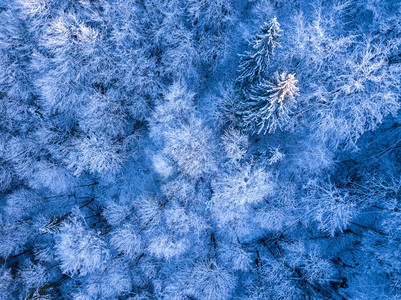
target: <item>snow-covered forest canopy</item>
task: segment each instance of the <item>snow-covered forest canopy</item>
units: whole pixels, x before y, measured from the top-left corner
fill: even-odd
[[[401,94],[401,1],[395,0],[0,0],[0,299],[124,299],[128,300],[167,299],[181,300],[268,299],[401,299]]]

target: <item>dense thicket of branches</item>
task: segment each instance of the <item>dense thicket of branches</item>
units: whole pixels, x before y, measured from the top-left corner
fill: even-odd
[[[401,295],[401,126],[399,111],[401,100],[401,6],[399,1],[353,0],[308,1],[262,0],[0,0],[0,299],[398,299]]]

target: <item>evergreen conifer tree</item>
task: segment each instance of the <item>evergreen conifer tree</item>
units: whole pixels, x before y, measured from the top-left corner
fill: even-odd
[[[260,33],[257,34],[253,42],[252,49],[244,54],[241,58],[241,61],[238,68],[239,75],[238,80],[240,82],[253,81],[259,76],[263,75],[267,70],[268,65],[271,57],[274,53],[275,48],[279,46],[277,40],[281,35],[282,31],[276,17],[268,22],[263,24],[260,30]]]
[[[282,129],[286,126],[290,118],[291,109],[295,103],[295,97],[298,93],[297,81],[294,74],[288,74],[284,73],[280,74],[276,73],[273,82],[264,81],[251,88],[250,92],[242,104],[241,109],[241,113],[244,123],[244,127],[252,133],[260,134],[273,133],[278,129],[276,128]]]

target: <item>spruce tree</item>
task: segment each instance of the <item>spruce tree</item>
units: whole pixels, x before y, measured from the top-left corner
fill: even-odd
[[[262,75],[266,72],[269,62],[270,58],[274,53],[275,48],[279,46],[277,40],[281,35],[282,30],[280,29],[280,25],[275,17],[268,22],[263,24],[260,31],[256,36],[253,42],[252,50],[248,51],[241,57],[241,61],[238,68],[239,75],[238,80],[240,82],[251,82],[255,80],[258,76]]]
[[[251,89],[240,107],[242,118],[244,128],[254,134],[267,133],[274,133],[278,128],[283,129],[289,121],[291,110],[295,103],[295,97],[298,93],[297,81],[294,74],[286,74],[285,72],[281,74],[276,73],[273,81],[264,81],[251,88]]]

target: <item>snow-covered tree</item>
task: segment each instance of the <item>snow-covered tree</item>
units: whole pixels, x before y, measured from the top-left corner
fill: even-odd
[[[117,250],[121,252],[130,257],[134,257],[140,254],[141,248],[141,242],[140,238],[136,235],[135,230],[133,226],[126,225],[113,232],[110,242]]]
[[[10,270],[3,268],[0,271],[0,292],[0,296],[5,299],[10,297],[11,296],[10,294],[11,290],[10,288],[13,280],[11,274]]]
[[[74,174],[79,175],[85,171],[89,171],[93,173],[104,174],[110,173],[113,174],[117,173],[120,169],[124,161],[123,154],[121,150],[121,145],[113,143],[107,139],[103,137],[92,136],[87,138],[77,139],[74,143],[74,148],[69,156],[66,160],[68,167],[74,171]]]
[[[110,255],[105,243],[100,236],[86,225],[84,218],[79,211],[75,211],[73,216],[64,221],[57,234],[56,239],[56,254],[61,263],[60,267],[63,273],[71,275],[77,274],[83,276],[93,272],[99,271],[104,269],[108,261]]]
[[[252,49],[241,56],[241,60],[238,69],[239,76],[238,77],[238,81],[243,82],[251,82],[261,76],[266,75],[271,57],[274,54],[275,48],[279,46],[277,39],[281,36],[282,31],[276,17],[275,17],[268,22],[262,25],[259,32],[252,43]]]
[[[222,137],[224,149],[225,152],[230,161],[234,163],[237,163],[242,160],[245,156],[248,149],[249,143],[248,137],[240,133],[242,132],[232,128],[227,129]]]
[[[401,26],[399,1],[362,0],[358,1],[212,0],[0,0],[0,299],[368,299],[398,299],[401,295],[401,181],[400,146]]]
[[[289,122],[292,109],[296,103],[295,98],[298,94],[299,89],[297,85],[298,81],[293,74],[286,74],[285,72],[280,74],[276,73],[273,81],[264,81],[251,88],[249,93],[240,108],[240,112],[244,128],[253,133],[261,134],[273,133],[278,129],[284,129]]]
[[[226,174],[222,175],[212,182],[213,195],[210,201],[210,205],[213,218],[216,220],[217,226],[233,235],[237,234],[241,236],[245,236],[251,233],[251,227],[254,226],[252,218],[252,212],[253,208],[264,201],[265,197],[272,195],[274,187],[274,183],[271,175],[258,166],[245,165],[237,167],[238,169]]]
[[[321,185],[315,185],[311,187],[311,194],[308,200],[310,206],[309,210],[311,215],[318,223],[318,228],[323,231],[327,232],[333,236],[336,232],[345,230],[356,216],[357,212],[355,199],[346,193],[340,190],[329,183],[324,183]]]
[[[196,178],[210,174],[216,170],[216,162],[213,144],[213,136],[209,128],[203,125],[200,120],[192,119],[189,124],[178,127],[169,132],[166,133],[166,143],[163,149],[163,153],[171,158],[178,171],[193,178]]]

